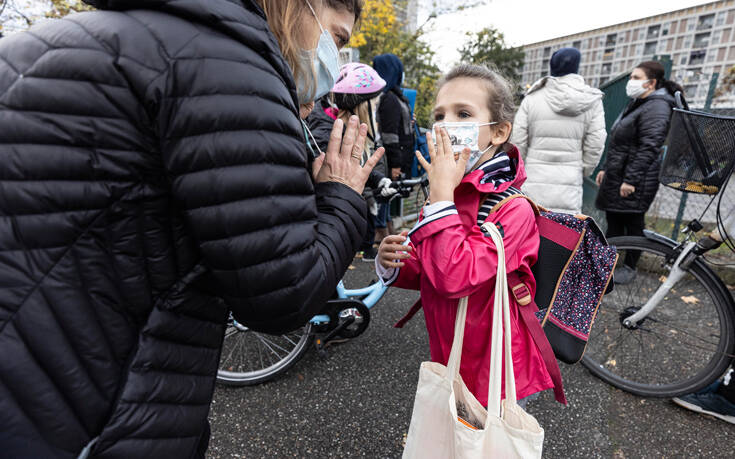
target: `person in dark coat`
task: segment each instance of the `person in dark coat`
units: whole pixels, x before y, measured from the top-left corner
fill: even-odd
[[[607,236],[643,235],[645,214],[653,201],[659,186],[658,178],[661,161],[661,148],[666,138],[675,101],[673,94],[682,90],[679,85],[664,78],[664,67],[654,60],[642,63],[633,70],[626,88],[627,95],[632,99],[611,128],[608,152],[603,168],[598,174],[596,179],[599,189],[596,200],[597,208],[605,211],[608,224]],[[633,280],[638,257],[632,252],[626,255],[625,264],[615,272],[615,282],[623,285]]]
[[[403,81],[404,68],[400,59],[394,54],[377,55],[373,60],[372,65],[386,84],[380,99],[377,112],[377,119],[381,141],[386,150],[386,155],[390,177],[395,180],[403,173],[410,176],[414,153],[414,137],[410,105],[400,88]],[[387,204],[381,204],[379,211],[376,227],[378,231],[376,235],[377,239],[382,240],[389,233],[387,225],[389,218],[389,209]]]
[[[180,458],[203,457],[209,439],[208,415],[228,312],[252,330],[278,334],[300,327],[324,306],[353,257],[366,228],[366,205],[360,193],[380,150],[361,168],[359,159],[367,128],[351,118],[343,142],[338,136],[313,163],[307,153],[299,110],[330,89],[336,73],[338,47],[346,44],[361,10],[360,0],[87,0],[101,11],[70,15],[0,39],[0,382],[0,456],[25,458],[138,457]]]

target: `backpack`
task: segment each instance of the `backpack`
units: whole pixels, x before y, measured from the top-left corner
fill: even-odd
[[[592,218],[582,215],[574,215],[552,212],[538,206],[527,196],[519,192],[508,196],[506,191],[506,195],[488,195],[482,206],[492,206],[488,217],[509,201],[518,198],[526,199],[532,205],[540,235],[538,259],[532,270],[536,283],[536,293],[532,299],[529,289],[516,273],[508,273],[509,287],[521,308],[521,314],[537,345],[543,351],[543,336],[537,336],[540,326],[557,359],[569,364],[577,363],[583,356],[594,320],[603,295],[613,290],[612,276],[617,260],[616,247],[608,245],[603,233]]]

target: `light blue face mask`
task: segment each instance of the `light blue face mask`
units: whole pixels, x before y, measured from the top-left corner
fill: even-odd
[[[323,28],[313,8],[308,0],[306,2],[313,14],[322,32],[319,38],[318,44],[315,50],[306,50],[301,53],[301,64],[302,68],[312,68],[316,69],[315,78],[316,87],[313,93],[307,86],[306,80],[302,77],[297,83],[297,92],[299,103],[304,104],[317,100],[330,92],[335,83],[339,73],[339,52],[333,39],[330,32]]]

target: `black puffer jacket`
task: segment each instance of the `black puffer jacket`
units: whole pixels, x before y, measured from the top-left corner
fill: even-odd
[[[629,104],[614,124],[609,135],[610,140],[604,168],[605,175],[596,199],[597,208],[607,211],[627,213],[645,213],[653,201],[659,186],[658,178],[661,161],[661,148],[668,133],[672,109],[675,103],[674,98],[662,87],[644,99],[636,99]],[[620,188],[623,182],[634,186],[636,191],[627,197],[620,196]]]
[[[414,137],[412,127],[412,121],[409,102],[402,93],[400,88],[397,86],[382,94],[377,113],[378,123],[382,141],[386,151],[385,155],[387,159],[389,168],[401,168],[402,172],[410,175],[412,163],[414,156]]]
[[[97,7],[122,10],[73,15],[0,40],[0,384],[0,455],[7,457],[75,457],[96,436],[92,457],[190,458],[203,438],[228,308],[242,322],[258,330],[281,332],[298,327],[319,309],[345,271],[365,231],[366,204],[358,194],[341,184],[312,184],[292,76],[261,11],[251,0],[96,0]]]

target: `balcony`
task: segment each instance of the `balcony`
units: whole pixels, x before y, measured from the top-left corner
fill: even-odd
[[[654,25],[649,27],[647,32],[646,39],[649,40],[658,38],[660,33],[661,27],[660,25]]]
[[[696,49],[702,48],[706,48],[709,46],[711,33],[707,31],[706,33],[702,33],[695,35],[693,45],[692,47]]]
[[[711,29],[713,27],[715,19],[715,14],[708,14],[710,15],[700,16],[697,23],[696,30],[698,31]]]

